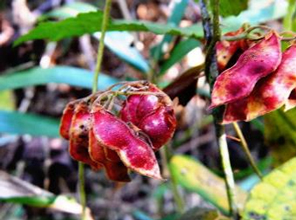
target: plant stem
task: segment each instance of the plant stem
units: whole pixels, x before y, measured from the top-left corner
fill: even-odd
[[[235,197],[235,184],[233,176],[233,174],[230,162],[229,154],[226,137],[225,130],[224,126],[215,123],[216,129],[216,133],[218,140],[218,142],[222,164],[222,165],[224,172],[228,199],[229,202],[230,214],[235,219],[236,219],[237,213],[237,209]]]
[[[112,1],[110,0],[106,0],[106,2],[104,10],[104,14],[102,22],[101,36],[99,45],[98,49],[97,62],[95,69],[93,81],[92,93],[93,93],[97,92],[98,84],[98,79],[101,68],[102,58],[103,57],[104,45],[105,32],[106,32],[109,19],[109,17],[111,6]],[[86,220],[86,196],[85,189],[84,168],[84,164],[81,162],[79,162],[79,188],[80,200],[82,207],[82,220]]]
[[[255,162],[251,154],[247,143],[241,130],[239,126],[235,121],[233,124],[234,129],[236,132],[241,142],[241,144],[242,148],[246,155],[254,171],[258,176],[262,181],[262,179],[263,177],[260,171],[257,167]]]
[[[92,90],[94,94],[97,90],[98,86],[98,79],[101,68],[102,59],[103,57],[104,45],[104,41],[105,35],[109,21],[109,16],[111,8],[111,5],[112,1],[110,0],[106,0],[103,17],[102,24],[101,34],[99,46],[98,48],[97,61],[94,74],[93,85]]]
[[[218,70],[216,54],[216,44],[220,39],[219,16],[219,0],[212,0],[212,21],[208,9],[208,0],[200,0],[201,7],[201,11],[204,33],[207,42],[206,45],[205,73],[205,75],[212,91],[214,82],[219,74]],[[226,138],[225,130],[224,126],[218,124],[223,114],[223,109],[217,107],[213,112],[214,121],[220,154],[223,168],[225,176],[224,176],[229,204],[230,214],[235,220],[237,216],[237,209],[235,199],[235,186],[233,174],[231,166]]]
[[[79,188],[80,202],[82,206],[82,210],[81,219],[84,220],[86,219],[86,201],[85,187],[84,170],[84,164],[81,162],[79,162],[79,168],[78,172],[79,178]]]

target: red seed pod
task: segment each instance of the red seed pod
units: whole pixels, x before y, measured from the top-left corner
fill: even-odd
[[[155,112],[151,114],[144,118],[139,126],[139,127],[144,133],[148,135],[153,145],[153,150],[157,151],[158,149],[169,141],[174,133],[176,126],[176,120],[173,109],[171,106],[160,106]]]
[[[93,131],[98,142],[104,146],[111,149],[116,151],[121,159],[125,166],[132,170],[144,175],[158,179],[162,179],[160,173],[159,167],[156,158],[152,149],[149,145],[135,135],[131,129],[125,124],[125,122],[119,119],[109,112],[104,109],[99,105],[95,105],[97,106],[93,106],[92,112],[93,118]]]
[[[283,54],[281,63],[276,71],[265,78],[261,79],[255,87],[252,93],[247,97],[243,99],[233,103],[228,104],[226,108],[223,120],[223,123],[229,123],[234,121],[241,120],[249,121],[257,117],[277,109],[284,105],[288,99],[292,91],[296,86],[296,45],[293,45],[286,50]]]
[[[116,162],[109,161],[105,156],[104,146],[103,146],[97,141],[92,129],[90,129],[89,134],[89,153],[92,160],[104,166],[106,174],[110,180],[115,181],[125,182],[129,182],[130,180],[127,169],[124,165],[120,160]]]
[[[120,112],[120,118],[124,121],[133,123],[135,125],[139,124],[140,122],[145,116],[158,108],[160,100],[156,95],[130,95],[124,103],[122,108]],[[152,84],[148,84],[149,88],[144,91],[153,92],[161,92],[160,88],[159,90],[155,85]],[[144,89],[140,89],[136,91],[142,91],[143,93]]]
[[[87,164],[91,166],[92,168],[97,169],[101,167],[95,162],[90,158],[88,150],[89,142],[88,135],[90,126],[91,118],[87,104],[86,100],[81,100],[75,109],[74,114],[71,125],[70,132],[70,137],[69,152],[72,158],[76,160]]]
[[[262,40],[244,52],[239,58],[235,65],[221,73],[217,78],[215,82],[214,87],[212,93],[212,102],[210,108],[214,108],[215,107],[233,102],[246,97],[251,93],[255,85],[259,79],[266,76],[275,70],[278,66],[281,60],[281,56],[280,43],[279,37],[276,33],[272,32]]]
[[[60,128],[60,132],[61,136],[67,140],[69,140],[70,137],[69,134],[70,129],[72,120],[74,113],[75,108],[80,100],[76,100],[67,104],[66,108],[64,109],[62,118],[61,119]]]
[[[288,99],[287,101],[286,99],[285,107],[285,111],[287,111],[295,107],[296,107],[296,87],[291,93]]]

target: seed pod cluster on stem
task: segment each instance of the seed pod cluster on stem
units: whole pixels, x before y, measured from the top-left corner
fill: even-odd
[[[286,111],[296,106],[296,45],[292,45],[282,53],[281,50],[281,37],[274,31],[270,31],[260,40],[256,42],[245,44],[245,48],[243,52],[238,58],[234,65],[229,68],[224,70],[217,78],[214,85],[211,97],[211,102],[210,109],[223,105],[225,106],[222,124],[225,124],[237,121],[248,121],[285,106]],[[218,59],[221,54],[226,54],[225,49],[230,54],[234,54],[234,49],[231,47],[224,47],[223,50],[218,47],[217,54]],[[234,41],[241,45],[242,40]],[[236,43],[232,42],[233,46]],[[225,66],[228,64],[222,64]]]
[[[138,81],[134,82],[127,82],[112,86],[105,91],[101,91],[85,98],[73,101],[68,104],[65,109],[61,120],[60,131],[61,136],[70,141],[69,152],[73,159],[89,165],[95,170],[104,169],[106,174],[110,180],[117,181],[126,182],[130,181],[129,173],[129,169],[143,175],[158,179],[162,179],[155,154],[157,150],[169,141],[174,133],[176,126],[176,120],[171,100],[167,95],[154,85],[145,81]]]

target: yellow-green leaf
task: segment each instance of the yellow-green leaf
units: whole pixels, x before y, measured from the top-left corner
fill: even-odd
[[[203,197],[207,201],[211,203],[215,206],[222,212],[225,214],[229,214],[229,208],[225,184],[224,180],[213,173],[206,167],[196,160],[190,157],[182,155],[177,155],[171,158],[170,165],[170,169],[172,170],[172,174],[178,184],[189,190],[197,193]],[[236,202],[239,209],[242,209],[245,201],[247,197],[247,193],[238,187],[236,187]]]
[[[293,158],[263,178],[263,182],[256,185],[252,190],[248,199],[246,203],[245,209],[243,213],[243,220],[256,220],[260,219],[269,220],[291,220],[296,219],[296,158]]]

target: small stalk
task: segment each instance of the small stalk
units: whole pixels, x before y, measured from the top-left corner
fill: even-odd
[[[258,176],[262,181],[263,176],[259,169],[258,169],[254,160],[251,154],[247,143],[241,130],[239,126],[235,121],[233,124],[234,129],[236,132],[240,140],[241,146],[247,157],[250,163],[250,164],[254,171]]]
[[[235,220],[237,215],[237,210],[235,192],[235,184],[232,170],[230,162],[229,154],[226,137],[225,130],[224,126],[217,124],[216,125],[216,129],[219,147],[223,170],[224,170],[224,175],[226,185],[228,200],[229,202],[230,214]]]
[[[99,46],[98,48],[97,61],[95,69],[94,77],[93,82],[93,86],[92,90],[94,94],[97,90],[98,86],[98,80],[99,74],[101,70],[101,65],[103,56],[104,46],[104,40],[106,31],[108,26],[110,10],[111,10],[111,5],[112,1],[110,0],[106,0],[103,17],[102,24],[101,34]]]

